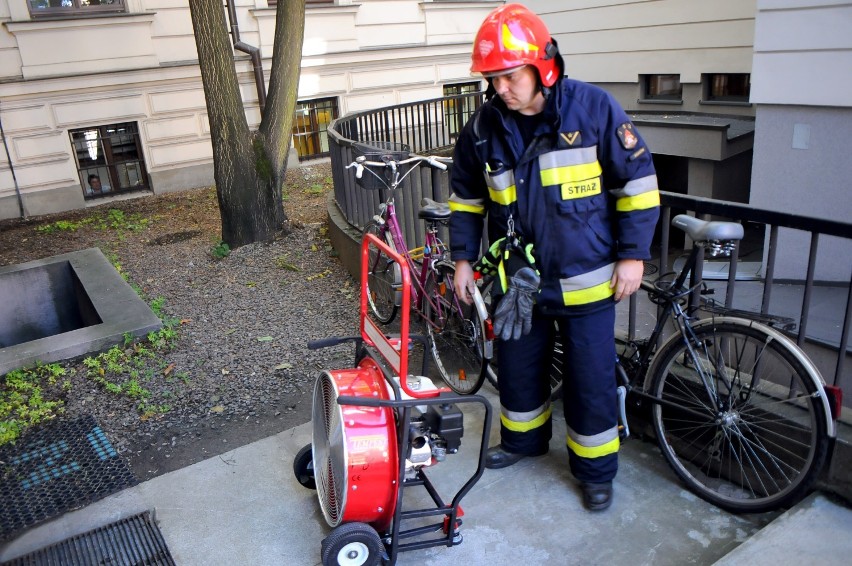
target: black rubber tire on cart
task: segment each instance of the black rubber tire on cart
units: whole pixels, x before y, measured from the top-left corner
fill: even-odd
[[[377,532],[366,523],[354,522],[350,523],[344,523],[335,528],[328,537],[322,541],[322,566],[378,566],[382,563],[385,549]]]
[[[304,487],[311,489],[316,489],[316,484],[313,466],[312,455],[312,445],[309,444],[301,448],[294,459],[294,473],[298,482]]]

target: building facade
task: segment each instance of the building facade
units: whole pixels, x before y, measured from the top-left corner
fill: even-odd
[[[559,44],[569,76],[606,87],[631,114],[655,153],[662,189],[831,219],[848,220],[851,206],[845,198],[852,172],[844,135],[852,128],[852,4],[849,0],[631,0],[533,0],[522,2],[541,15]],[[133,189],[158,193],[213,184],[210,137],[187,0],[0,0],[0,118],[5,146],[0,153],[0,219],[82,208],[103,196]],[[308,0],[294,147],[301,157],[323,155],[327,122],[347,113],[475,90],[480,82],[469,74],[470,43],[481,20],[502,1],[392,0]],[[275,13],[273,0],[232,0],[241,41],[259,48],[264,62],[271,58]],[[256,126],[260,119],[257,91],[248,55],[235,53],[249,124]],[[848,253],[838,241],[829,256],[843,261],[820,261],[818,279],[849,281]],[[775,276],[801,279],[801,259],[791,259],[789,271]],[[789,235],[800,240],[801,257],[807,258],[807,237]]]
[[[212,152],[204,97],[187,0],[0,0],[0,118],[5,146],[0,153],[0,219],[72,210],[125,191],[167,192],[213,184]],[[324,128],[333,117],[354,111],[443,96],[476,81],[469,73],[470,42],[480,21],[500,2],[456,2],[393,0],[308,0],[298,106],[294,129],[294,147],[306,157],[323,155]],[[275,4],[266,0],[233,0],[240,40],[259,49],[267,68],[272,52]],[[261,116],[249,56],[236,51],[236,64],[250,126],[258,126]]]

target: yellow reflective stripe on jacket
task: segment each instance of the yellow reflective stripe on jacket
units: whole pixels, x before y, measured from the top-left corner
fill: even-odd
[[[660,204],[660,197],[658,189],[633,196],[630,196],[617,199],[616,204],[616,210],[619,212],[627,212],[635,210],[643,210],[658,207]]]
[[[566,444],[571,451],[578,456],[585,458],[596,458],[612,454],[618,452],[620,444],[617,426],[593,436],[589,436],[581,435],[575,432],[569,427],[566,438]]]
[[[642,210],[652,208],[659,206],[660,202],[658,187],[658,183],[656,175],[650,175],[645,177],[634,179],[628,182],[623,188],[610,191],[612,195],[616,197],[616,210],[620,212],[628,212],[634,210]]]
[[[564,305],[569,306],[583,305],[605,299],[613,295],[615,290],[609,286],[615,266],[614,262],[592,271],[571,278],[560,279]]]
[[[552,151],[539,156],[538,160],[540,169],[543,170],[550,169],[595,163],[597,160],[597,146],[586,147]]]
[[[539,157],[539,162],[541,181],[544,186],[559,185],[587,180],[601,175],[602,171],[601,165],[597,160],[597,147],[589,147],[555,151],[544,154]]]
[[[507,206],[517,201],[517,194],[513,170],[508,170],[495,175],[485,172],[485,178],[489,193],[490,199],[494,202],[501,205]]]
[[[548,402],[536,410],[524,413],[509,411],[504,408],[501,409],[501,423],[508,429],[515,432],[526,432],[542,426],[551,418],[552,408],[548,400]]]
[[[614,197],[619,198],[634,196],[644,193],[658,190],[658,181],[656,175],[650,175],[629,181],[623,188],[610,190],[610,192]]]
[[[485,213],[484,199],[462,199],[453,194],[448,198],[448,204],[451,212],[468,212],[476,214],[484,215]]]

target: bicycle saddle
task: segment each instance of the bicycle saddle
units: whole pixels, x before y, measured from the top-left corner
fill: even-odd
[[[449,205],[445,203],[440,203],[428,198],[423,197],[420,203],[420,209],[418,212],[418,217],[422,219],[431,220],[447,220],[450,216],[450,212]]]
[[[672,219],[672,225],[682,230],[691,238],[696,241],[725,240],[741,240],[744,235],[744,230],[742,225],[734,222],[718,221],[707,221],[684,214],[679,214]]]

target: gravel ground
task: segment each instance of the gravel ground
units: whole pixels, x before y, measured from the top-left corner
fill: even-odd
[[[332,186],[329,163],[318,163],[289,170],[285,187],[285,209],[293,225],[290,233],[269,244],[254,244],[237,249],[221,260],[210,253],[219,238],[219,217],[214,189],[202,189],[109,203],[67,214],[0,222],[0,265],[14,264],[90,247],[99,246],[141,289],[147,302],[162,297],[164,315],[180,320],[177,345],[148,362],[140,384],[150,392],[149,404],[168,405],[168,410],[154,415],[140,413],[136,400],[109,392],[92,381],[80,359],[66,362],[72,387],[64,396],[66,407],[62,420],[92,413],[141,481],[309,421],[313,382],[321,369],[351,366],[351,345],[311,351],[305,346],[309,340],[357,333],[358,285],[343,268],[327,238],[326,202]],[[106,216],[110,208],[121,210],[130,223],[148,222],[142,230],[98,228],[91,224],[47,233],[40,226]]]

